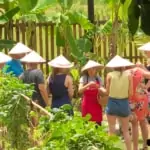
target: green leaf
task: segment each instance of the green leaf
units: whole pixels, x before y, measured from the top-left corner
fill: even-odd
[[[92,43],[89,39],[85,38],[81,38],[76,41],[79,48],[82,52],[89,52],[92,48]]]
[[[70,72],[74,80],[74,81],[78,81],[80,77],[80,75],[78,69],[71,69],[71,71]]]
[[[132,1],[133,0],[128,0],[124,1],[121,5],[120,9],[119,10],[119,15],[121,19],[121,20],[126,21],[128,20],[128,10],[130,5]]]
[[[138,6],[137,2],[132,0],[132,1],[129,7],[128,12],[128,27],[131,34],[134,35],[136,32],[139,26],[139,22],[140,12],[140,8]]]
[[[109,20],[101,27],[101,30],[100,28],[101,33],[106,34],[110,34],[112,31],[112,25],[113,27],[112,22],[113,21]]]
[[[56,26],[56,42],[57,46],[62,47],[60,46],[64,47],[65,45],[65,41],[64,34],[62,30],[63,30],[61,25],[57,25],[59,26]]]
[[[32,11],[31,9],[32,14],[34,12],[39,12],[44,11],[51,6],[54,6],[55,5],[57,1],[55,0],[38,0],[35,6],[36,7],[33,7]]]
[[[63,9],[70,9],[71,8],[73,4],[73,0],[57,0],[57,1],[60,5],[62,8]]]
[[[83,29],[88,30],[93,28],[94,26],[88,19],[86,16],[79,12],[75,12],[71,11],[66,14],[69,16],[70,24],[80,24]]]
[[[0,17],[0,24],[3,24],[7,22],[11,19],[12,19],[14,15],[15,15],[19,12],[20,8],[18,6],[8,11],[4,14],[1,16]]]
[[[16,43],[15,41],[9,40],[0,40],[0,51],[5,48],[11,49]]]
[[[59,108],[63,109],[61,110],[67,111],[72,109],[72,106],[68,104],[65,104]]]
[[[66,31],[65,35],[67,36],[67,39],[66,39],[69,45],[71,51],[71,55],[72,55],[76,58],[80,57],[81,55],[81,54],[78,49],[74,36],[72,34],[72,30],[70,26],[66,26],[65,32]]]
[[[33,9],[36,4],[38,0],[18,0],[19,5],[20,9],[20,11],[23,13],[21,14],[25,14],[29,12]]]

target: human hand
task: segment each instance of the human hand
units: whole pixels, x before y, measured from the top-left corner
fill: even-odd
[[[92,81],[91,80],[88,84],[88,87],[91,87],[98,88],[99,86],[96,82]]]

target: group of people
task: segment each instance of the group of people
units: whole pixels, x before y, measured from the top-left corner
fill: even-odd
[[[129,123],[131,122],[132,126],[132,130],[133,150],[138,150],[139,146],[138,142],[139,136],[139,126],[141,127],[141,131],[143,139],[143,150],[147,150],[148,132],[148,124],[146,119],[149,113],[148,107],[149,105],[150,73],[149,71],[150,67],[145,67],[140,63],[133,64],[133,63],[117,55],[110,60],[106,66],[92,60],[89,60],[82,69],[81,72],[82,75],[79,82],[78,92],[82,94],[81,105],[81,113],[84,118],[88,113],[91,116],[90,121],[94,121],[98,125],[102,125],[103,115],[103,109],[101,103],[103,96],[108,96],[108,101],[105,110],[107,117],[109,130],[109,134],[111,135],[116,133],[116,120],[118,119],[121,124],[122,131],[125,142],[126,148],[128,150],[132,149],[131,141],[131,137],[129,133]],[[50,105],[49,95],[52,94],[51,108],[59,108],[65,104],[71,104],[71,100],[73,96],[74,92],[73,83],[73,79],[69,73],[69,69],[75,65],[61,55],[48,62],[48,65],[52,68],[52,72],[49,76],[45,84],[43,72],[38,68],[38,64],[45,63],[45,59],[41,57],[38,53],[32,50],[23,44],[18,42],[9,52],[10,57],[3,53],[0,53],[0,66],[1,70],[5,73],[9,73],[17,77],[25,83],[34,84],[34,91],[31,99],[43,107]],[[98,71],[105,68],[104,67],[109,69],[109,73],[107,75],[105,84],[103,83],[102,78],[98,75]],[[147,43],[138,49],[145,52],[145,53],[149,58],[150,43]],[[23,70],[22,63],[26,63],[26,70]],[[69,115],[73,115],[73,108],[69,113]]]

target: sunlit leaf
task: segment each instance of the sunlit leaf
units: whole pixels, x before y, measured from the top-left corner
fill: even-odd
[[[81,51],[85,52],[89,52],[92,48],[92,43],[89,39],[85,38],[81,38],[76,41],[78,46]]]
[[[93,28],[93,24],[90,22],[86,16],[79,12],[70,12],[66,14],[69,16],[70,23],[73,24],[80,24],[82,28],[86,30],[91,29]]]
[[[58,4],[59,3],[63,10],[68,9],[70,9],[71,8],[73,4],[73,0],[57,0]]]
[[[8,11],[4,14],[0,16],[0,24],[3,24],[7,22],[11,19],[12,19],[15,14],[16,16],[16,13],[18,13],[20,9],[18,6]]]
[[[4,49],[5,48],[11,49],[16,43],[15,41],[9,40],[0,40],[0,51]]]
[[[109,20],[100,28],[100,32],[104,34],[110,34],[112,31],[112,22],[113,21]]]
[[[35,6],[36,7],[32,7],[34,8],[30,11],[33,12],[37,12],[44,11],[51,6],[54,6],[56,4],[57,0],[37,0],[37,2]]]

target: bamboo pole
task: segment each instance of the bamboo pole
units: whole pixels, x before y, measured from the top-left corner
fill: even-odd
[[[28,100],[27,101],[32,103],[33,107],[34,106],[43,112],[44,114],[50,116],[48,117],[52,117],[52,115],[45,109],[30,99],[30,98],[23,94],[20,95],[24,98],[26,99],[24,100]]]

